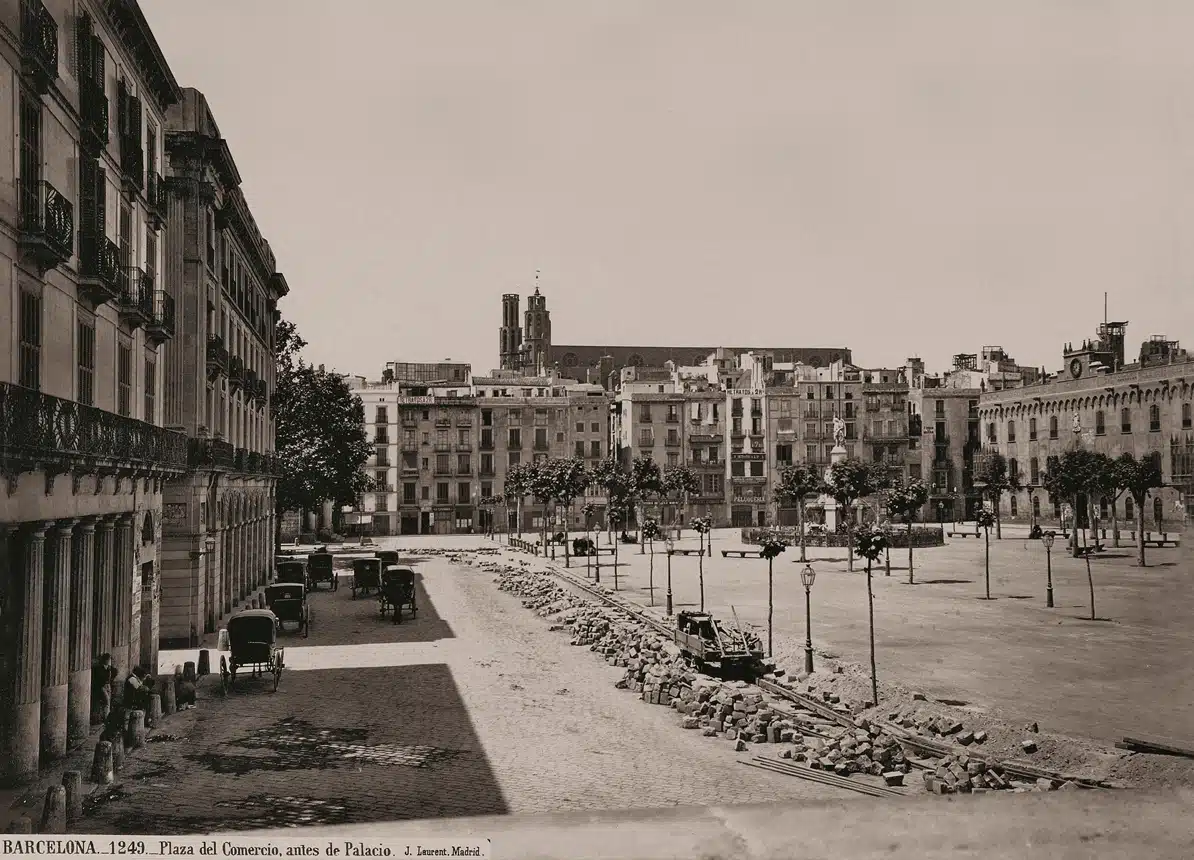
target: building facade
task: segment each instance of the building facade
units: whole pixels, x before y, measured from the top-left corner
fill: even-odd
[[[162,131],[167,110],[180,99],[180,90],[136,2],[24,0],[3,5],[4,89],[12,96],[2,139],[19,180],[0,189],[0,320],[6,349],[0,350],[0,540],[0,780],[11,783],[34,778],[41,762],[52,761],[89,737],[91,710],[90,669],[95,656],[110,653],[122,679],[137,662],[156,666],[162,554],[162,496],[165,483],[186,470],[187,437],[164,427],[162,347],[176,337],[175,286],[163,264],[164,209]]]
[[[375,448],[366,467],[376,490],[362,495],[361,511],[371,517],[373,533],[395,535],[468,533],[488,530],[518,530],[517,509],[492,508],[484,501],[502,495],[506,475],[512,467],[549,458],[578,458],[590,465],[608,456],[609,400],[599,387],[579,385],[553,376],[525,376],[513,371],[497,371],[489,377],[474,377],[464,386],[425,386],[366,382],[357,376],[353,389],[364,405],[368,435]],[[541,528],[542,508],[528,500],[523,506],[522,530]],[[579,511],[586,501],[604,505],[603,497],[591,492],[574,504],[572,526],[584,523]]]
[[[1166,486],[1150,493],[1148,511],[1138,511],[1126,493],[1118,499],[1096,499],[1101,522],[1132,522],[1142,515],[1155,530],[1179,524],[1183,518],[1176,503],[1189,504],[1194,485],[1194,361],[1177,342],[1158,335],[1143,343],[1137,361],[1124,360],[1125,322],[1101,324],[1095,339],[1063,349],[1065,369],[1039,382],[1016,389],[983,392],[977,403],[976,422],[982,429],[982,445],[1003,454],[1024,488],[1003,495],[1000,514],[1015,520],[1057,520],[1067,499],[1051,499],[1040,483],[1049,459],[1077,446],[1116,458],[1124,453],[1157,460]]]
[[[176,311],[185,334],[166,346],[164,368],[166,376],[165,423],[189,437],[188,472],[167,486],[164,500],[161,638],[169,647],[194,646],[254,588],[265,582],[273,565],[276,523],[273,394],[275,378],[274,340],[278,301],[289,292],[284,276],[278,272],[273,252],[256,225],[240,187],[241,177],[202,92],[188,88],[166,117],[168,225],[165,266],[177,293]]]

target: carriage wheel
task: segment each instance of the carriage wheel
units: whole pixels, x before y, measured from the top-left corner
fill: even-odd
[[[352,587],[352,599],[356,599],[358,588],[354,578],[354,581]]]
[[[309,637],[310,627],[310,611],[309,607],[306,607],[303,616],[302,627],[304,638]]]
[[[274,679],[273,692],[276,692],[278,688],[283,669],[283,650],[280,649],[272,662],[272,670]]]
[[[412,595],[411,604],[410,603],[412,618],[417,618],[417,610],[416,601]]]
[[[331,589],[333,592],[338,591],[339,581],[339,577],[337,573],[333,569],[332,574]]]
[[[236,674],[238,667],[234,660],[229,662],[229,676],[228,685],[231,689],[234,685]]]
[[[221,694],[226,696],[230,683],[230,675],[227,658],[221,654],[220,660]]]

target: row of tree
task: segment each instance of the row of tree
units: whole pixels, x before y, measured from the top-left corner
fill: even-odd
[[[1136,458],[1132,453],[1124,453],[1118,459],[1098,452],[1077,448],[1046,459],[1046,471],[1040,476],[1040,486],[1055,500],[1065,500],[1074,512],[1070,542],[1071,550],[1075,557],[1079,554],[1080,546],[1077,524],[1079,508],[1085,504],[1087,520],[1095,530],[1100,517],[1098,500],[1105,499],[1109,505],[1114,542],[1118,546],[1117,502],[1126,492],[1136,505],[1137,559],[1140,566],[1145,566],[1145,506],[1150,492],[1163,486],[1161,467],[1156,457]],[[982,485],[983,495],[993,503],[996,538],[1001,539],[1000,503],[1005,492],[1024,489],[1019,476],[1009,470],[1007,459],[999,452],[986,450],[976,459],[974,475],[976,484]]]

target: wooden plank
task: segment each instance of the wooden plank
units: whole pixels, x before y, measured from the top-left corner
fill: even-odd
[[[1117,747],[1132,749],[1138,752],[1172,755],[1189,758],[1194,758],[1194,749],[1154,740],[1124,737],[1122,741],[1123,747],[1118,743]]]
[[[763,679],[758,679],[755,684],[761,689],[789,700],[814,713],[838,725],[848,728],[855,728],[854,722],[849,716],[841,714],[829,707],[806,696],[781,687],[773,682]]]

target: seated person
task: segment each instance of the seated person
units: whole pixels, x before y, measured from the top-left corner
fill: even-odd
[[[142,666],[137,666],[126,679],[124,687],[122,704],[127,711],[138,710],[148,711],[150,694],[152,694],[152,680],[148,678],[148,671]]]

